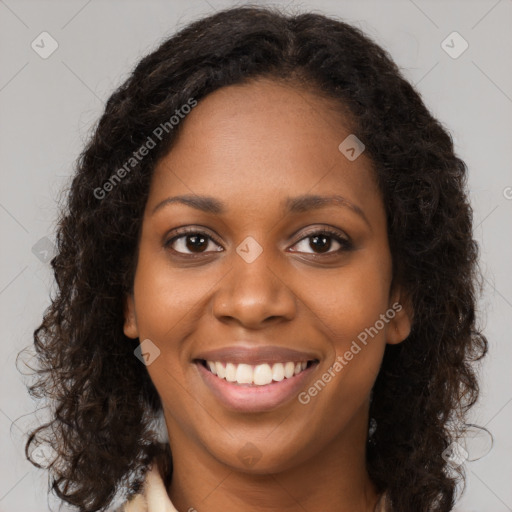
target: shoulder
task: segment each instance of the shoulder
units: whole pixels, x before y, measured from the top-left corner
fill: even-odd
[[[392,512],[391,505],[387,496],[386,492],[384,492],[380,497],[377,503],[375,508],[375,512]]]
[[[155,462],[146,474],[143,486],[141,493],[134,496],[119,507],[112,510],[109,512],[178,512],[172,503],[169,497],[161,474],[158,466]]]
[[[143,494],[138,494],[132,498],[121,505],[114,508],[109,509],[108,512],[148,512],[147,503],[145,498]]]

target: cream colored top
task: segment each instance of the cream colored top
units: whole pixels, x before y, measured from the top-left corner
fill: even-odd
[[[117,512],[178,512],[172,503],[167,493],[164,483],[156,465],[155,465],[147,472],[144,484],[143,492],[137,495],[131,500],[123,505]],[[385,494],[383,494],[376,506],[375,512],[386,512],[387,510]]]
[[[178,512],[172,503],[168,495],[157,465],[155,464],[146,474],[143,491],[142,493],[137,495],[123,506],[119,512]]]

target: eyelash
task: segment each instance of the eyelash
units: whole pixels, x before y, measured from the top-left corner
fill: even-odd
[[[321,254],[315,253],[306,253],[311,256],[320,258],[327,257],[346,251],[353,249],[353,245],[351,241],[341,236],[339,232],[329,227],[325,227],[304,234],[302,238],[297,241],[294,245],[308,238],[321,235],[327,235],[332,238],[341,245],[340,249]],[[191,234],[202,236],[214,242],[218,245],[221,245],[216,239],[206,232],[192,228],[180,228],[171,239],[165,242],[164,247],[169,248],[177,240]],[[203,253],[190,254],[173,251],[181,257],[190,258],[200,257]],[[296,253],[300,251],[292,251]]]

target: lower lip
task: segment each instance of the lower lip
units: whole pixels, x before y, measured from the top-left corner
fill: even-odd
[[[276,408],[289,400],[297,394],[311,375],[318,365],[317,361],[297,375],[290,378],[285,378],[279,382],[273,382],[267,385],[243,385],[232,383],[220,378],[204,367],[201,362],[196,362],[199,373],[205,383],[222,404],[227,408],[241,412],[263,412]]]

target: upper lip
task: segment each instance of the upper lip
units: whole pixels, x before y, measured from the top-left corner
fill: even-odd
[[[299,351],[294,349],[276,346],[271,346],[249,347],[237,345],[207,351],[197,354],[194,360],[202,360],[218,362],[230,362],[236,364],[244,363],[249,364],[255,364],[286,362],[292,361],[295,362],[305,362],[318,359],[318,356],[312,352]]]

